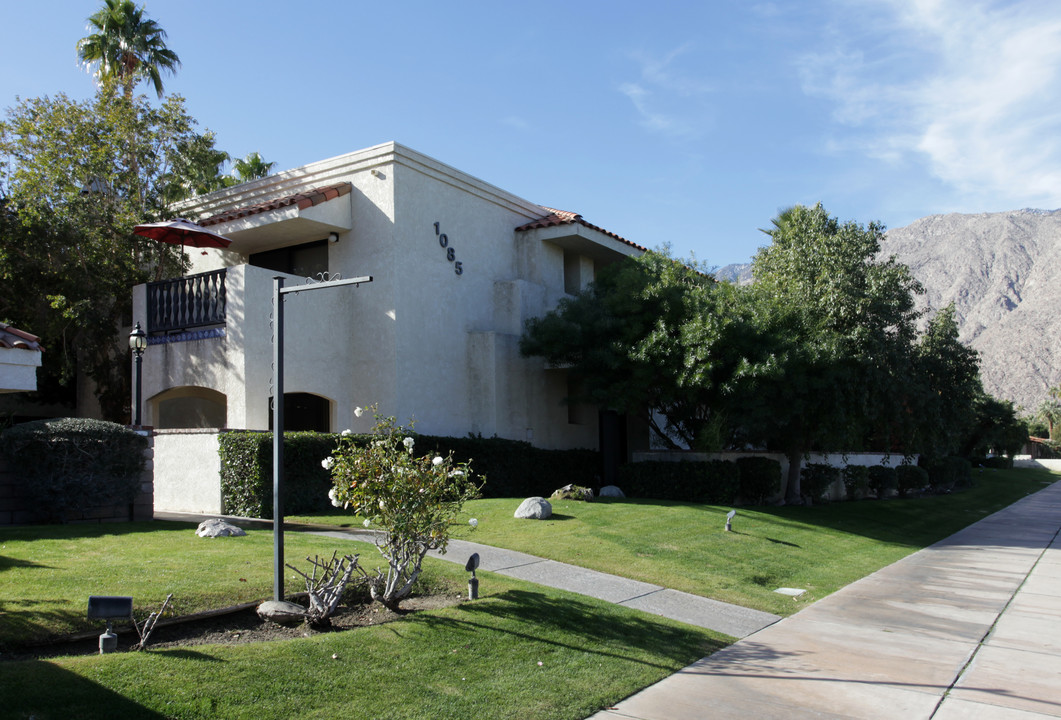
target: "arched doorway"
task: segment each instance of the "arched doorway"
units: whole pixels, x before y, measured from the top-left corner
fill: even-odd
[[[154,426],[160,429],[226,428],[227,420],[227,398],[223,393],[207,388],[191,386],[170,389],[148,400],[153,409]]]

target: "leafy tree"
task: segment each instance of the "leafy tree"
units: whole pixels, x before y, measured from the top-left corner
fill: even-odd
[[[242,183],[261,178],[267,177],[275,165],[275,162],[266,162],[257,151],[248,154],[245,158],[236,160],[234,164],[234,178],[238,183]]]
[[[677,262],[663,249],[617,262],[601,269],[593,283],[578,296],[563,299],[555,310],[528,322],[519,346],[524,356],[540,356],[553,365],[568,367],[582,393],[569,401],[584,401],[609,409],[642,417],[666,445],[717,448],[729,439],[724,400],[731,380],[743,360],[742,351],[753,342],[745,314],[741,312],[740,290],[729,284],[717,283],[691,263]]]
[[[167,205],[193,177],[218,172],[210,153],[213,140],[209,134],[199,135],[179,96],[170,97],[155,109],[141,96],[130,102],[107,86],[90,101],[76,102],[63,95],[25,100],[9,110],[0,128],[0,319],[38,334],[46,341],[38,400],[72,400],[79,368],[94,384],[104,418],[122,422],[128,398],[128,349],[116,332],[131,316],[131,287],[150,278],[152,265],[159,276],[168,270],[179,275],[185,257],[179,249],[132,235],[132,226],[167,216]]]
[[[1037,410],[1035,419],[1045,423],[1048,430],[1048,438],[1052,441],[1058,441],[1058,436],[1057,429],[1061,424],[1061,385],[1049,388],[1048,397],[1039,406]]]
[[[96,76],[100,83],[115,81],[121,86],[126,100],[132,100],[134,86],[145,79],[151,83],[159,99],[163,98],[162,72],[174,72],[181,63],[177,55],[165,45],[166,33],[157,22],[144,16],[144,7],[138,7],[130,0],[104,0],[104,6],[88,18],[89,27],[96,31],[79,41],[77,50],[80,58],[86,65],[96,67]]]
[[[964,456],[985,455],[990,451],[1013,457],[1028,440],[1028,429],[1025,423],[1017,417],[1016,410],[1012,402],[995,398],[982,391],[976,397],[974,405],[975,419],[961,446],[961,452]]]
[[[924,454],[943,456],[956,453],[976,422],[976,405],[983,392],[979,371],[979,354],[959,341],[954,305],[950,304],[930,319],[915,348],[915,370],[910,383],[912,390],[905,393],[910,424],[915,425],[916,438],[910,448]]]
[[[924,291],[905,266],[892,259],[877,260],[884,228],[878,224],[841,223],[818,205],[812,208],[798,205],[781,212],[767,232],[773,242],[759,251],[753,261],[754,289],[770,312],[762,316],[775,330],[767,335],[779,344],[774,354],[780,371],[757,380],[755,393],[746,394],[746,431],[787,455],[790,465],[785,501],[800,501],[799,468],[802,457],[811,450],[835,451],[860,448],[867,435],[904,427],[903,384],[912,368],[912,342],[916,335],[914,295]]]

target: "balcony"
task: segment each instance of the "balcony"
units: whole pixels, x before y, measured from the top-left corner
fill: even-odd
[[[226,321],[226,268],[195,275],[146,284],[147,330],[148,334],[158,334],[214,325],[223,325]]]

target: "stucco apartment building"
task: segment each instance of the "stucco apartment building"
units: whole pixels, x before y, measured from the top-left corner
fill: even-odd
[[[563,402],[570,391],[567,371],[518,354],[518,341],[526,320],[554,308],[561,298],[586,286],[602,266],[645,250],[573,214],[539,206],[396,143],[386,143],[192,199],[179,212],[233,241],[227,249],[187,249],[193,265],[187,277],[135,287],[134,317],[148,333],[149,345],[143,359],[144,424],[161,429],[208,427],[267,429],[270,424],[273,277],[282,275],[288,288],[313,278],[372,276],[372,283],[285,295],[285,428],[368,431],[372,417],[355,417],[354,408],[372,405],[427,434],[461,436],[469,433],[523,440],[544,448],[605,447],[624,453],[647,447],[648,430],[634,421]]]

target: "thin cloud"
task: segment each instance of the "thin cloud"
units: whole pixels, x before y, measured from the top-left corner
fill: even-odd
[[[1061,8],[1052,3],[1029,2],[1004,5],[946,0],[883,0],[869,7],[874,18],[845,16],[835,24],[832,47],[801,58],[801,75],[804,92],[834,101],[834,121],[849,128],[849,140],[871,156],[893,160],[920,157],[935,176],[967,195],[1061,206],[1061,149],[1053,139],[1061,135],[1061,89],[1056,81],[1061,70]],[[849,5],[839,10],[862,13],[866,5]]]
[[[685,138],[699,135],[703,130],[705,119],[699,99],[711,92],[711,86],[700,78],[679,67],[681,57],[691,51],[691,45],[682,45],[659,57],[643,53],[634,53],[630,56],[639,64],[639,80],[619,84],[618,90],[630,100],[639,116],[641,125],[651,131],[674,137]]]

